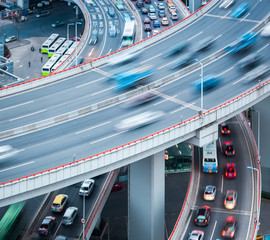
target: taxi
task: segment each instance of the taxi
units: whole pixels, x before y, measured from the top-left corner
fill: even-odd
[[[165,26],[169,25],[169,21],[168,21],[167,17],[163,17],[165,18],[162,18],[161,23],[164,27]]]
[[[64,194],[58,194],[55,198],[53,202],[51,207],[51,211],[56,212],[62,212],[67,203],[68,199],[68,196]]]

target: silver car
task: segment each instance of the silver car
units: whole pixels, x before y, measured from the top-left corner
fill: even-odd
[[[93,189],[94,188],[95,180],[91,179],[86,179],[82,184],[79,191],[79,195],[82,196],[89,196]]]
[[[78,208],[76,207],[69,207],[65,212],[62,220],[62,224],[63,224],[67,226],[68,225],[72,225],[75,219],[78,214]]]
[[[190,234],[190,236],[188,240],[203,240],[204,238],[204,232],[199,230],[193,230]]]
[[[209,201],[213,201],[215,200],[216,192],[216,187],[211,185],[207,185],[205,188],[204,193],[204,200]]]

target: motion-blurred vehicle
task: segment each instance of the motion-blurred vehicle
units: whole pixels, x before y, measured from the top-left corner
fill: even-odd
[[[164,27],[165,26],[169,25],[169,22],[167,17],[163,17],[161,21],[161,23]]]
[[[68,195],[64,194],[58,194],[55,198],[53,202],[51,207],[51,211],[56,212],[62,212],[67,204],[68,199]]]
[[[41,11],[40,13],[36,14],[37,19],[38,18],[47,16],[51,13],[49,11],[45,10]]]
[[[16,156],[18,152],[19,151],[15,149],[10,145],[2,145],[4,146],[0,146],[0,162],[3,161],[4,161]]]
[[[156,16],[155,13],[148,13],[148,17],[152,20],[158,19],[157,18]]]
[[[210,220],[210,207],[208,206],[204,206],[200,207],[197,211],[195,219],[195,224],[198,226],[207,226]]]
[[[79,37],[75,38],[77,37],[72,37],[71,39],[72,41],[76,41],[76,38],[78,42],[79,41],[82,39]]]
[[[164,3],[160,2],[162,3],[158,3],[158,9],[160,10],[164,10],[165,8]]]
[[[114,75],[112,78],[116,83],[116,90],[123,90],[134,86],[142,80],[146,78],[151,75],[154,71],[150,66],[145,66],[141,67],[140,67],[132,69],[128,71],[124,71]]]
[[[42,236],[46,236],[51,234],[55,225],[55,217],[51,216],[46,216],[43,220],[38,230],[39,235]]]
[[[226,9],[232,6],[235,2],[234,0],[222,0],[224,1],[220,4],[219,8],[225,8]]]
[[[151,22],[150,18],[149,17],[145,17],[144,20],[144,24],[150,24]]]
[[[178,20],[178,16],[176,12],[172,12],[171,15],[172,20]]]
[[[257,40],[257,36],[255,32],[251,31],[246,33],[241,36],[231,44],[224,49],[224,50],[228,52],[235,53],[246,50],[247,49],[253,45],[256,41]]]
[[[187,240],[203,240],[204,238],[204,232],[199,230],[193,230],[190,234],[189,239]]]
[[[207,90],[212,88],[216,86],[221,82],[222,78],[217,76],[214,74],[210,74],[204,77],[203,78],[203,90]],[[201,79],[199,79],[195,81],[192,84],[195,86],[196,90],[201,91]]]
[[[116,26],[112,24],[112,25],[109,26],[109,36],[112,37],[116,36],[117,32],[116,30]]]
[[[64,225],[69,226],[67,225],[71,225],[75,222],[74,221],[78,214],[78,208],[76,207],[70,206],[72,207],[68,207],[65,212],[63,216],[62,223]]]
[[[195,49],[192,51],[197,52],[201,52],[207,50],[211,47],[214,42],[214,38],[212,36],[208,36],[210,37],[207,37],[201,40],[194,45],[193,49]]]
[[[238,65],[239,68],[244,70],[247,69],[255,67],[262,59],[262,56],[255,53],[251,54],[239,61],[237,65]]]
[[[148,14],[148,12],[147,8],[144,7],[142,8],[141,9],[142,14]]]
[[[237,199],[237,192],[234,190],[227,190],[226,195],[224,201],[224,205],[226,209],[234,209],[236,205]]]
[[[116,0],[115,5],[119,11],[121,11],[125,9],[123,3],[121,1],[117,1]]]
[[[146,32],[151,31],[151,24],[147,24],[149,23],[145,24],[144,25],[144,29]]]
[[[254,80],[261,80],[266,76],[267,76],[270,71],[270,66],[265,64],[261,64],[263,65],[260,65],[244,75],[243,78],[246,83],[251,81]]]
[[[91,36],[89,42],[90,45],[95,45],[97,43],[98,39],[98,35],[96,34],[91,34]]]
[[[270,24],[268,24],[268,25],[264,27],[260,34],[262,37],[270,37]]]
[[[229,135],[231,133],[229,127],[227,123],[224,122],[220,124],[220,131],[222,135]]]
[[[126,53],[110,59],[109,63],[108,64],[113,67],[115,66],[128,64],[129,63],[137,59],[141,56],[141,53],[135,52],[129,52],[131,53]]]
[[[236,178],[236,167],[234,163],[227,163],[226,167],[225,168],[225,177],[228,178]]]
[[[168,5],[173,4],[173,1],[171,0],[166,0],[167,5],[170,6]]]
[[[226,156],[234,156],[235,154],[235,152],[233,144],[231,141],[225,141],[224,144],[224,152]]]
[[[175,64],[172,67],[172,69],[179,67],[184,67],[192,63],[193,61],[194,63],[194,59],[195,57],[193,52],[188,52],[186,53],[178,58],[178,59],[175,60]]]
[[[174,11],[176,14],[177,11],[174,4],[172,5],[170,5],[168,10],[170,10],[168,11],[172,14]]]
[[[158,97],[155,93],[151,91],[147,91],[135,96],[128,100],[122,105],[127,108],[128,107],[135,107],[149,102],[157,98]]]
[[[136,4],[138,8],[140,8],[144,7],[144,5],[143,1],[139,0],[135,2],[137,3]]]
[[[53,22],[52,27],[56,28],[57,27],[63,26],[64,24],[64,22],[62,21],[56,21],[56,23],[54,23]]]
[[[131,21],[131,16],[127,13],[122,13],[123,19],[126,21],[124,22]]]
[[[166,51],[165,52],[163,55],[165,57],[167,57],[173,55],[182,51],[188,47],[189,45],[189,43],[187,42],[180,42],[180,43],[170,48]]]
[[[153,22],[153,26],[156,27],[160,27],[160,23],[159,20],[154,20]]]
[[[222,232],[222,237],[231,239],[235,237],[236,229],[237,226],[236,221],[234,217],[235,216],[228,216],[226,220],[226,223],[224,228]]]
[[[93,179],[86,179],[82,184],[79,191],[79,195],[82,196],[86,196],[86,197],[90,195],[93,190],[95,182],[95,180]]]
[[[108,8],[108,15],[113,18],[114,16],[115,18],[115,12],[114,7],[110,6]]]
[[[122,131],[133,130],[150,124],[157,121],[158,120],[164,115],[164,112],[160,111],[147,111],[136,115],[122,120],[117,124],[116,123],[115,127],[117,131]]]
[[[244,2],[243,2],[232,11],[230,16],[233,18],[239,18],[243,16],[249,9],[249,7],[248,3]]]
[[[213,201],[215,200],[216,192],[216,187],[211,185],[207,185],[205,188],[203,198],[204,196],[204,200],[209,201]]]
[[[67,240],[67,237],[63,235],[60,235],[56,237],[55,240]]]
[[[155,13],[156,10],[154,6],[153,5],[149,5],[148,11],[150,12],[148,13]]]
[[[10,36],[5,39],[5,43],[7,43],[12,42],[17,40],[17,37],[15,36]]]
[[[145,0],[145,3],[151,4],[151,0]]]
[[[158,15],[160,18],[164,18],[166,15],[165,11],[164,10],[160,10],[158,11]]]

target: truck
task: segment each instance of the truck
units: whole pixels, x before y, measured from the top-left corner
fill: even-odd
[[[203,172],[210,173],[218,173],[218,165],[217,152],[216,141],[214,141],[204,146],[203,147],[203,151],[202,168]]]

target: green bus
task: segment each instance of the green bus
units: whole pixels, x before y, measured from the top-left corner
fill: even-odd
[[[20,216],[23,211],[25,203],[25,201],[23,201],[10,205],[10,206],[3,217],[2,218],[0,222],[0,240],[12,240],[16,239],[19,233],[18,230],[19,227],[18,220]]]
[[[59,34],[52,34],[41,46],[41,53],[48,53],[49,49],[58,38],[59,36]]]

